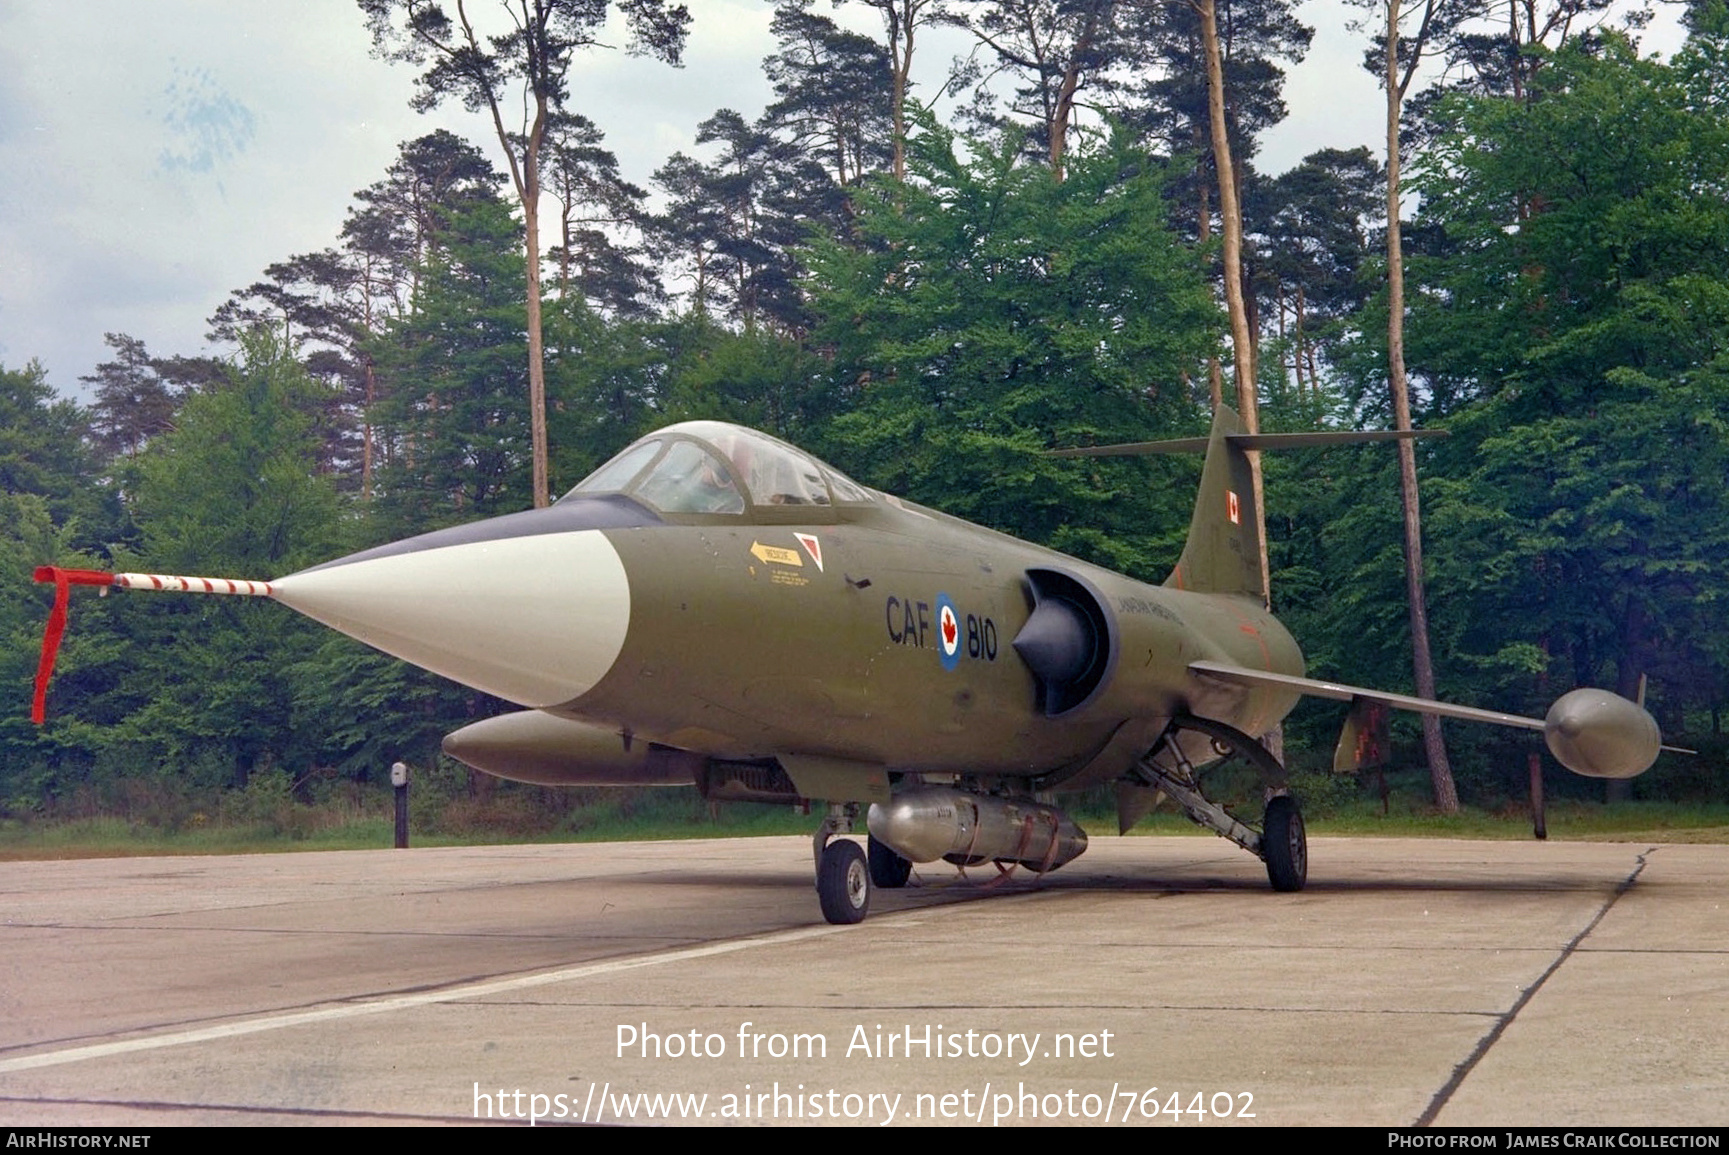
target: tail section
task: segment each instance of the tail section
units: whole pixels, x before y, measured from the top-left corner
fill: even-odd
[[[1180,589],[1266,598],[1265,580],[1260,567],[1261,525],[1248,452],[1396,441],[1446,434],[1437,430],[1342,430],[1288,433],[1246,433],[1239,414],[1222,404],[1217,408],[1209,437],[1068,448],[1049,451],[1053,457],[1119,457],[1206,451],[1205,463],[1187,542],[1181,558],[1164,585]]]
[[[1255,502],[1250,463],[1241,441],[1245,429],[1237,412],[1221,404],[1215,414],[1188,537],[1180,559],[1164,584],[1169,587],[1208,593],[1240,594],[1266,600],[1260,561],[1260,520]]]
[[[1446,435],[1440,430],[1341,430],[1288,433],[1246,433],[1239,414],[1222,404],[1216,410],[1210,437],[1067,448],[1049,451],[1052,457],[1119,457],[1206,451],[1205,463],[1186,545],[1180,560],[1164,584],[1169,587],[1201,592],[1244,595],[1266,601],[1266,584],[1260,567],[1261,525],[1248,452],[1395,441]]]

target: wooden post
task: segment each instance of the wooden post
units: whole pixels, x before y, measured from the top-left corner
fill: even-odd
[[[1542,774],[1541,757],[1537,751],[1531,751],[1528,756],[1528,762],[1530,798],[1534,837],[1538,840],[1546,840],[1546,821]]]

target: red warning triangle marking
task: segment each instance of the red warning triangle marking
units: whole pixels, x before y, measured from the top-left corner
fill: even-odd
[[[819,539],[813,535],[795,532],[794,536],[805,549],[818,568],[820,573],[823,569],[823,563],[821,551],[821,545]]]

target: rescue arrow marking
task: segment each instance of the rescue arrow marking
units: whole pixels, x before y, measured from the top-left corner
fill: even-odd
[[[771,562],[802,568],[803,562],[798,552],[791,549],[764,545],[754,540],[750,551],[758,560],[766,564]]]

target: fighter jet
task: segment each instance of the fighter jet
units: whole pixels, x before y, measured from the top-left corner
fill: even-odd
[[[1539,730],[1560,762],[1581,775],[1625,779],[1648,769],[1662,744],[1656,723],[1641,705],[1597,689],[1571,691],[1540,720],[1309,679],[1293,636],[1268,612],[1247,452],[1411,435],[1395,433],[1246,434],[1236,414],[1221,407],[1208,437],[1076,453],[1206,452],[1187,544],[1165,584],[1154,586],[867,488],[791,445],[742,427],[707,420],[673,425],[636,441],[551,506],[420,535],[268,581],[39,569],[58,589],[36,688],[39,715],[71,584],[265,596],[390,654],[525,708],[458,729],[443,741],[447,753],[488,774],[537,784],[692,785],[708,800],[827,804],[813,843],[819,905],[830,923],[864,920],[873,889],[905,886],[913,864],[938,861],[1047,873],[1085,851],[1087,834],[1055,804],[1054,794],[1114,783],[1123,830],[1167,797],[1196,822],[1262,858],[1274,890],[1298,891],[1307,880],[1307,835],[1282,767],[1261,739],[1306,694],[1354,703],[1334,764],[1355,768],[1369,710],[1388,707]],[[1259,771],[1265,802],[1257,823],[1236,817],[1208,795],[1206,771],[1234,753]]]

